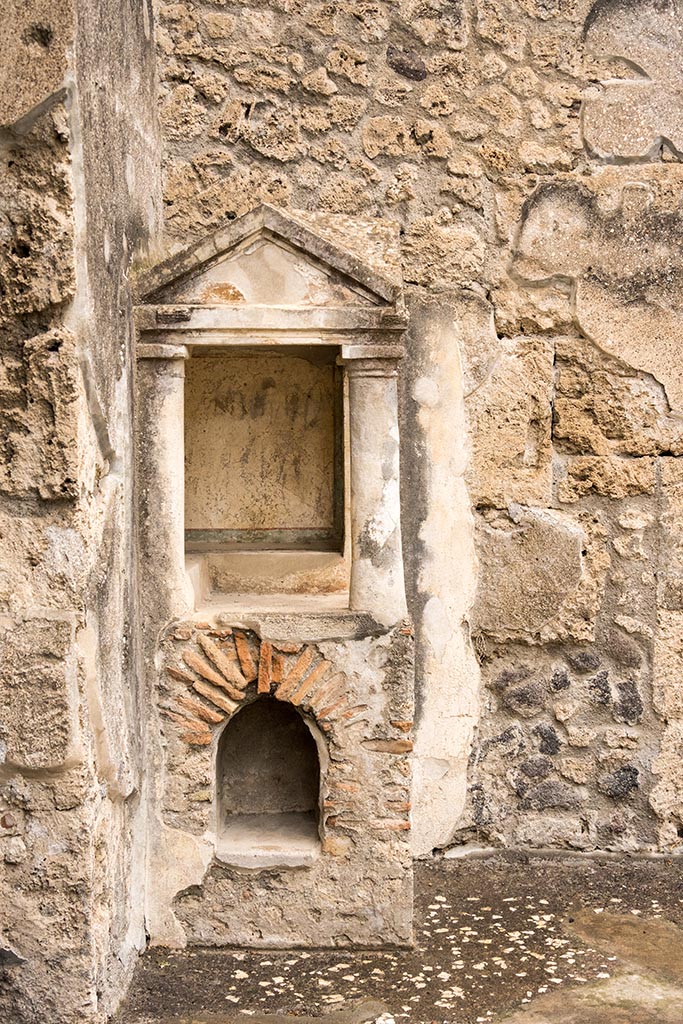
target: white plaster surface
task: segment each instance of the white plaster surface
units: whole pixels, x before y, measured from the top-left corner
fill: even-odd
[[[467,617],[476,586],[476,561],[473,522],[464,476],[468,459],[460,350],[463,343],[457,307],[425,303],[411,310],[412,329],[420,332],[425,354],[425,368],[412,397],[419,405],[418,420],[432,457],[427,484],[427,513],[419,535],[425,549],[419,576],[419,590],[429,596],[417,625],[417,637],[423,653],[416,685],[421,697],[421,707],[415,731],[412,847],[414,856],[422,856],[448,843],[465,802],[467,762],[478,712],[479,668],[468,638]]]

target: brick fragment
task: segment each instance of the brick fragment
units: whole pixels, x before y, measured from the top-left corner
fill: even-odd
[[[276,649],[284,654],[297,654],[303,645],[291,642],[275,642],[274,646]]]
[[[301,680],[312,662],[314,657],[314,651],[312,647],[306,646],[303,650],[281,684],[275,692],[275,698],[282,700],[286,699]]]
[[[224,721],[225,715],[208,707],[199,702],[183,695],[176,697],[176,703],[184,709],[194,714],[205,721],[214,724]]]
[[[283,654],[274,651],[273,654],[272,670],[271,674],[273,683],[280,683],[283,679],[285,664],[285,658]]]
[[[323,660],[318,663],[306,677],[299,688],[290,697],[291,702],[296,705],[300,704],[304,699],[313,689],[320,679],[326,674],[330,667],[330,663]]]
[[[193,684],[195,691],[205,697],[215,705],[230,715],[236,710],[238,704],[227,697],[217,688],[206,683],[201,680],[195,680]]]
[[[177,668],[171,666],[167,666],[166,670],[168,674],[174,679],[189,684],[193,684],[194,678],[186,672]]]
[[[257,693],[270,693],[272,677],[272,657],[273,653],[272,644],[267,641],[262,641],[260,649],[258,673]]]
[[[205,745],[211,742],[212,738],[211,732],[204,723],[174,712],[169,709],[162,709],[163,714],[182,727],[184,731],[181,734],[180,738],[185,742],[197,745]]]
[[[225,678],[238,689],[244,689],[247,685],[247,681],[240,670],[236,653],[232,659],[226,651],[221,649],[204,634],[200,634],[197,639],[199,644],[206,655]]]
[[[366,748],[375,752],[392,753],[398,754],[410,752],[413,748],[413,742],[407,739],[391,740],[385,740],[379,739],[377,740],[364,740],[363,743]]]
[[[345,694],[340,699],[333,703],[328,705],[320,710],[317,714],[319,720],[332,718],[335,712],[339,711],[347,706],[347,699]]]
[[[208,681],[225,690],[234,700],[239,701],[242,697],[242,693],[228,682],[203,659],[199,655],[192,651],[187,651],[183,653],[183,659],[187,665]]]
[[[190,745],[210,745],[212,741],[212,736],[211,732],[187,731],[180,734],[180,739]]]
[[[258,674],[258,671],[250,650],[248,642],[245,634],[236,631],[234,634],[235,644],[242,672],[248,683],[256,679]]]

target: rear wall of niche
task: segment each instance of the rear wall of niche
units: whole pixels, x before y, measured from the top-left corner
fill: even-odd
[[[216,752],[216,819],[217,853],[220,858],[239,862],[240,856],[267,858],[269,851],[299,859],[317,854],[320,843],[321,774],[328,759],[324,741],[314,723],[294,706],[267,696],[261,696],[242,707],[225,726],[218,740]]]
[[[194,352],[185,369],[185,549],[190,560],[201,561],[202,591],[210,599],[222,594],[343,593],[348,589],[348,566],[344,556],[345,461],[344,456],[344,391],[342,370],[336,365],[337,347],[309,347],[286,346],[270,349],[228,348]]]

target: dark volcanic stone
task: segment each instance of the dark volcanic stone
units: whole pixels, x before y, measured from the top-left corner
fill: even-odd
[[[551,688],[555,691],[560,691],[569,688],[571,684],[571,681],[566,670],[560,669],[554,672],[550,682]]]
[[[387,65],[398,74],[410,80],[421,81],[425,79],[427,75],[427,71],[424,62],[414,50],[403,50],[390,44],[387,49],[386,56]]]
[[[487,804],[486,797],[483,787],[479,784],[475,784],[471,788],[470,792],[473,810],[473,816],[475,824],[479,826],[484,826],[491,823],[492,817],[490,810]]]
[[[578,807],[582,801],[580,793],[566,783],[547,780],[530,789],[522,800],[522,807],[526,809],[542,810],[551,808],[570,809]]]
[[[518,725],[511,725],[502,732],[495,736],[485,740],[481,744],[478,756],[478,761],[483,761],[491,751],[498,747],[509,747],[507,753],[511,754],[518,753],[523,749],[524,743],[522,732]]]
[[[639,722],[642,716],[644,708],[642,700],[636,684],[633,680],[625,680],[618,683],[617,687],[618,693],[618,700],[614,703],[613,714],[615,721],[627,724],[633,724]]]
[[[600,665],[600,659],[598,655],[590,651],[581,651],[566,655],[567,660],[572,668],[579,673],[585,673],[595,671]]]
[[[521,771],[530,778],[539,779],[543,779],[547,777],[553,769],[553,763],[546,757],[539,756],[530,758],[520,765]]]
[[[530,668],[525,665],[514,668],[506,668],[489,684],[490,688],[499,691],[503,690],[514,683],[520,682],[526,679],[530,676],[531,672]]]
[[[535,736],[539,739],[539,751],[544,754],[554,755],[558,753],[561,746],[561,742],[554,727],[550,724],[540,723],[532,731]]]
[[[594,703],[603,706],[608,706],[611,702],[611,688],[609,682],[608,672],[603,670],[590,680],[588,685],[591,697]]]
[[[531,785],[528,779],[526,779],[522,776],[518,776],[514,779],[513,788],[518,796],[523,797],[528,791]]]
[[[630,765],[621,767],[613,772],[602,775],[598,781],[598,787],[601,792],[615,799],[619,799],[627,796],[630,792],[639,787],[639,771],[635,766]]]
[[[544,686],[536,680],[528,683],[508,689],[504,693],[502,700],[503,706],[508,710],[528,718],[544,706],[546,694]]]

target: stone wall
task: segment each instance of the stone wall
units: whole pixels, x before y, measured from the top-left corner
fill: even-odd
[[[670,533],[675,516],[682,399],[677,341],[680,324],[680,9],[673,0],[572,0],[349,2],[159,3],[157,29],[167,242],[169,250],[254,206],[259,199],[286,206],[393,218],[401,224],[403,269],[412,317],[410,353],[403,371],[404,503],[408,580],[417,633],[417,720],[413,822],[417,855],[450,845],[548,845],[586,849],[678,849],[681,824],[671,772],[681,733],[677,721],[677,571]]]
[[[0,516],[3,554],[0,589],[2,683],[0,693],[0,891],[3,908],[0,941],[0,1018],[11,1022],[103,1020],[116,1003],[145,939],[138,880],[143,862],[141,752],[136,691],[135,586],[130,428],[132,387],[127,273],[132,254],[146,245],[159,223],[151,11],[146,5],[78,2],[25,4],[13,1],[3,10],[0,121],[0,328],[2,339],[0,362]]]
[[[681,328],[681,10],[679,0],[463,0],[282,0],[157,2],[11,0],[0,31],[5,59],[0,70],[0,512],[0,631],[3,683],[0,698],[1,1016],[14,1022],[103,1020],[119,998],[156,907],[164,909],[157,933],[170,941],[182,928],[193,941],[225,941],[218,908],[235,894],[231,871],[214,866],[203,895],[164,879],[144,892],[144,848],[167,840],[178,812],[203,829],[201,741],[191,759],[168,711],[173,694],[144,692],[143,646],[157,643],[138,621],[132,437],[134,378],[128,272],[175,251],[266,200],[276,206],[398,221],[410,324],[408,354],[401,371],[403,536],[417,675],[412,798],[413,854],[496,846],[679,852],[683,849],[683,549],[683,370],[677,344]],[[368,846],[366,866],[390,847],[398,871],[383,892],[400,894],[391,935],[405,941],[408,861],[403,829]],[[146,810],[156,799],[165,759],[177,753],[193,790],[170,793],[161,828],[147,828]],[[411,770],[406,750],[361,750],[362,762],[389,755],[391,784],[400,789]],[[325,878],[325,940],[335,941],[335,879]],[[203,877],[208,861],[190,842],[179,855]],[[302,908],[296,889],[277,882],[282,906]],[[239,921],[239,939],[252,940],[248,907]],[[156,510],[141,482],[146,529]],[[353,640],[348,657],[361,659],[364,641]]]

